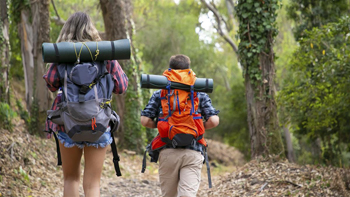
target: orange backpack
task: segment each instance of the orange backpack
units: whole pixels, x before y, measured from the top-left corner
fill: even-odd
[[[163,147],[167,144],[175,148],[178,147],[185,147],[197,142],[205,146],[207,146],[206,142],[203,137],[205,131],[201,115],[197,113],[199,102],[197,95],[193,87],[196,80],[195,73],[190,69],[179,70],[169,69],[164,71],[163,75],[167,77],[168,81],[167,89],[161,90],[161,101],[162,111],[159,117],[157,127],[160,134],[152,141],[151,145],[152,151]],[[180,83],[191,86],[191,92],[178,89],[170,89],[171,83],[174,82]]]

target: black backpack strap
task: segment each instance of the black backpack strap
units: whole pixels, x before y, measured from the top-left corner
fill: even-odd
[[[146,169],[146,154],[148,150],[147,147],[146,149],[143,156],[142,167],[141,173],[144,173]]]
[[[57,156],[58,164],[57,164],[58,166],[62,165],[61,154],[60,155],[59,141],[56,133],[52,131],[49,132],[53,133],[55,140],[56,144]]]
[[[59,141],[56,133],[50,128],[47,130],[49,131],[45,130],[43,131],[54,135],[55,140],[56,144],[57,159],[58,161],[57,165],[59,166],[62,165],[61,154],[60,155]]]
[[[56,133],[50,128],[48,128],[48,131],[46,130],[43,131],[54,135],[55,140],[56,144],[57,159],[58,161],[57,165],[59,166],[62,165],[61,154],[60,155],[59,141]],[[48,118],[47,120],[49,120]]]
[[[205,151],[204,150],[205,155],[203,156],[205,156],[205,160],[207,168],[208,181],[209,187],[210,188],[212,188],[212,184],[211,177],[210,168],[208,156],[207,151],[207,147],[204,147]]]
[[[112,151],[113,155],[113,160],[114,166],[116,173],[117,176],[122,176],[120,169],[119,164],[120,159],[118,154],[116,144],[114,139],[113,132],[111,132],[112,141],[111,146]]]

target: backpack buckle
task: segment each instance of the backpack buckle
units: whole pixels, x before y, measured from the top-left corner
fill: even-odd
[[[194,147],[196,145],[197,141],[198,140],[193,139],[191,143],[191,147]]]
[[[170,97],[174,95],[174,90],[171,90],[170,94],[168,94],[166,95]]]
[[[101,102],[99,106],[104,109],[105,108],[110,107],[110,104],[111,100],[105,102]]]
[[[90,88],[88,87],[90,86],[82,85],[79,90],[79,93],[82,94],[86,94]]]

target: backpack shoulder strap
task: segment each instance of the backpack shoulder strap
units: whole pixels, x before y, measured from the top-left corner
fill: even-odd
[[[114,139],[113,132],[111,132],[112,141],[111,146],[112,151],[113,155],[113,160],[114,166],[116,173],[117,176],[122,176],[119,165],[120,158],[118,154],[116,144]]]
[[[207,169],[208,180],[209,188],[212,188],[211,174],[210,169],[209,161],[207,151],[207,147],[202,146],[204,147],[204,157]]]

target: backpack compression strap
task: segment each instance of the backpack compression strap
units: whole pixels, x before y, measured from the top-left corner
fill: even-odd
[[[212,188],[212,184],[211,177],[210,168],[208,156],[207,151],[207,147],[204,147],[205,151],[205,160],[207,168],[208,181],[209,187],[210,188]]]
[[[67,103],[68,103],[67,88],[67,80],[68,76],[67,71],[67,64],[65,68],[64,79],[64,85],[63,90],[65,97]],[[88,88],[87,90],[87,88],[84,89],[80,88],[79,93],[79,103],[84,102],[85,98],[84,98],[86,93],[87,93]],[[92,87],[94,88],[95,98],[96,102],[98,102],[98,94],[96,86]],[[86,92],[84,93],[81,92],[83,91],[86,90]]]
[[[112,140],[111,147],[113,155],[113,160],[114,166],[116,173],[117,176],[122,176],[120,169],[119,164],[120,159],[118,154],[117,149],[114,138],[113,133],[112,131],[111,134]]]
[[[44,130],[44,132],[47,132],[53,134],[55,139],[56,145],[57,158],[58,162],[57,164],[58,166],[62,165],[61,155],[60,152],[59,145],[59,141],[56,133],[50,128],[49,127],[49,131]]]
[[[58,164],[57,163],[58,166],[62,165],[61,155],[60,152],[59,145],[59,141],[57,136],[55,132],[51,131],[54,135],[54,136],[56,143],[57,154]]]
[[[110,73],[106,72],[100,75],[96,78],[95,78],[91,84],[87,85],[81,85],[79,89],[79,103],[84,102],[86,93],[91,89],[92,89],[92,85],[93,86],[100,82],[100,80],[108,74]],[[105,94],[104,89],[102,89],[104,96]],[[95,90],[95,87],[94,88]]]
[[[147,146],[143,156],[142,164],[142,168],[141,173],[144,173],[146,169],[146,154],[148,150],[148,148]]]

